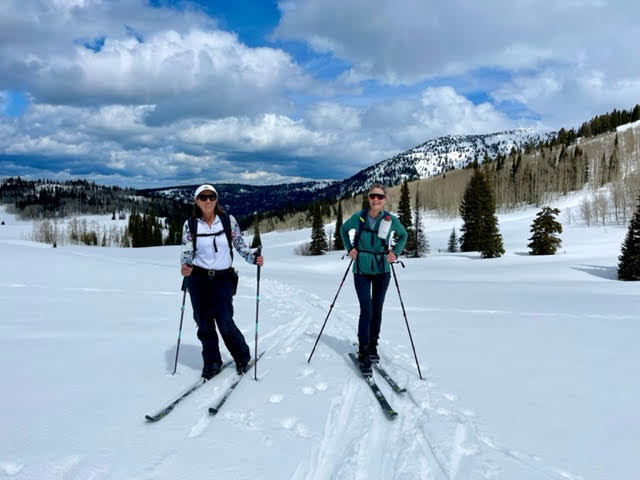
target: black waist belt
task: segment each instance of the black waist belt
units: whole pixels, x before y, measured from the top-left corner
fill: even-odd
[[[201,274],[202,275],[206,275],[210,277],[220,276],[221,277],[230,277],[233,269],[231,267],[226,269],[221,270],[207,269],[200,267],[196,265],[193,265],[193,273]]]

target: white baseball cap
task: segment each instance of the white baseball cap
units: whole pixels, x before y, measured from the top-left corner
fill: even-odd
[[[216,195],[217,197],[217,192],[213,186],[208,184],[203,184],[196,189],[194,196],[194,198],[197,198],[199,194],[206,190],[213,191]]]

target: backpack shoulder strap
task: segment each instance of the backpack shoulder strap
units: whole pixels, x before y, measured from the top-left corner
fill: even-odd
[[[360,211],[358,227],[354,238],[354,246],[357,250],[358,247],[359,241],[363,231],[366,224],[366,217],[367,211],[365,208]]]
[[[233,251],[232,238],[231,227],[230,216],[226,212],[222,212],[224,213],[219,214],[223,227],[224,232],[227,239],[232,260],[233,260]]]
[[[367,210],[362,208],[359,215],[359,220],[358,227],[354,239],[354,248],[358,249],[359,241],[366,224],[366,220]],[[357,274],[361,272],[360,265],[360,256],[358,255],[356,259],[356,264],[355,266]]]

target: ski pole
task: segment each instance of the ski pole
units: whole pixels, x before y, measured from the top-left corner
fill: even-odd
[[[337,292],[330,307],[329,311],[325,319],[319,334],[316,340],[313,348],[308,360],[309,364],[321,336],[325,327],[330,314],[334,306],[337,299],[339,293],[343,285],[353,261],[352,257],[343,277]]]
[[[420,379],[423,380],[417,357],[416,351],[413,340],[407,317],[405,308],[403,302],[396,274],[395,272],[394,263],[399,263],[405,268],[404,262],[396,260],[396,262],[390,263],[395,283],[400,301],[402,309],[410,340]]]
[[[181,288],[184,292],[182,301],[179,328],[177,343],[176,354],[174,366],[174,370],[172,374],[173,376],[176,372],[180,345],[182,326],[183,324],[183,318],[184,314],[186,297],[187,289],[186,282],[187,284],[187,277],[183,277],[183,280]]]
[[[257,279],[256,302],[256,313],[255,332],[255,336],[254,359],[255,357],[254,366],[254,380],[258,381],[257,380],[257,375],[258,341],[258,321],[259,305],[260,283],[260,275],[261,269],[260,265],[257,265]],[[262,246],[261,245],[257,247],[257,249],[255,253],[256,259],[261,256],[261,250]]]

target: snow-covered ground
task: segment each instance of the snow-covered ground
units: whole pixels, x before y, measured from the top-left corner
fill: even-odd
[[[396,396],[380,378],[378,384],[400,416],[388,421],[346,356],[356,338],[357,301],[349,275],[310,365],[306,361],[348,263],[335,252],[319,257],[294,257],[293,246],[309,238],[309,230],[263,234],[265,265],[262,271],[259,332],[261,350],[267,350],[258,367],[259,382],[245,377],[218,415],[210,418],[206,408],[216,402],[235,375],[230,368],[193,394],[159,423],[147,424],[143,416],[160,408],[199,378],[202,360],[189,305],[186,310],[178,374],[172,376],[181,301],[177,246],[136,249],[65,246],[55,248],[23,240],[32,227],[0,211],[0,302],[0,478],[45,480],[116,479],[517,479],[633,479],[640,470],[640,382],[640,309],[639,284],[615,281],[615,270],[625,227],[566,225],[561,254],[549,257],[528,257],[526,245],[535,208],[499,217],[507,253],[500,259],[482,260],[477,254],[444,252],[453,223],[426,219],[432,254],[424,259],[406,260],[397,272],[424,379],[419,380],[396,290],[391,284],[384,312],[381,350],[383,363],[409,393]],[[235,318],[253,350],[255,319],[255,267],[236,261],[242,278],[235,302]],[[579,198],[568,198],[561,208],[577,205]]]

